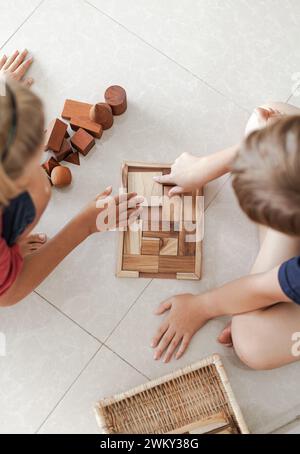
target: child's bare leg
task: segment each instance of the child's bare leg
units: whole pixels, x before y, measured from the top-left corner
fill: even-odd
[[[29,186],[28,191],[30,195],[35,206],[36,214],[35,218],[32,223],[28,226],[21,236],[19,237],[18,242],[22,256],[24,257],[34,252],[44,245],[47,240],[46,234],[42,233],[34,234],[30,234],[38,222],[48,203],[51,195],[51,190],[49,182],[44,171],[40,167],[37,171],[34,178]]]
[[[240,315],[234,316],[232,320],[232,330],[231,334],[235,351],[242,361],[250,367],[256,369],[272,369],[295,361],[300,358],[293,356],[292,351],[293,342],[292,335],[296,332],[300,332],[300,306],[292,303],[278,303],[272,307]],[[268,229],[253,267],[250,273],[258,273],[267,271],[273,268],[287,260],[299,254],[300,248],[300,238],[290,237],[281,233]]]

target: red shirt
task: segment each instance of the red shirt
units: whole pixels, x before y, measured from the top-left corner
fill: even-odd
[[[21,270],[23,265],[23,259],[20,253],[19,247],[16,243],[11,247],[8,246],[5,240],[1,237],[2,229],[2,218],[0,213],[0,297],[11,287]]]

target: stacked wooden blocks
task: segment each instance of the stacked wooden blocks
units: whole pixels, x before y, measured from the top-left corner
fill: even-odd
[[[171,198],[167,196],[172,186],[164,186],[154,181],[153,177],[165,174],[170,172],[170,166],[161,164],[151,164],[126,162],[122,167],[122,180],[123,188],[129,192],[134,192],[145,197],[143,212],[138,222],[131,228],[124,232],[120,232],[120,241],[117,276],[122,277],[140,277],[186,279],[201,279],[201,245],[203,225],[203,210],[199,191],[181,196],[175,196]]]
[[[53,155],[42,165],[53,185],[59,187],[63,187],[69,185],[72,180],[71,170],[66,167],[61,166],[60,162],[65,161],[76,165],[80,165],[80,159],[79,154],[86,156],[95,144],[95,139],[100,139],[104,130],[111,128],[114,122],[114,115],[120,115],[126,111],[127,107],[127,96],[125,91],[122,87],[114,85],[108,88],[104,94],[105,102],[100,102],[94,105],[86,103],[68,99],[65,102],[62,114],[62,118],[68,120],[72,130],[76,132],[70,137],[67,124],[58,118],[52,121],[45,132],[45,151],[50,151]],[[60,170],[55,168],[60,166]],[[54,171],[54,179],[52,174]]]

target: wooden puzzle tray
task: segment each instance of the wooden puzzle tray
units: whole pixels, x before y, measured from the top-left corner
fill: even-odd
[[[145,197],[145,201],[143,205],[143,212],[139,219],[129,230],[120,232],[119,239],[117,277],[146,278],[160,278],[190,280],[197,280],[201,278],[201,250],[203,234],[204,210],[202,191],[198,190],[184,195],[176,195],[170,198],[168,194],[172,186],[159,184],[154,181],[152,177],[169,174],[171,169],[170,164],[157,164],[137,162],[125,162],[122,167],[122,187],[124,191],[134,192]]]
[[[219,355],[214,355],[190,366],[116,396],[101,400],[96,406],[96,416],[101,433],[109,434],[233,434],[249,434],[248,429],[238,404],[235,398]]]

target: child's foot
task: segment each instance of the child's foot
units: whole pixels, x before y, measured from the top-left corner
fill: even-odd
[[[22,256],[24,257],[30,254],[31,254],[37,250],[45,244],[47,240],[47,236],[44,234],[32,234],[20,240],[18,243],[20,250]]]
[[[233,345],[231,334],[231,321],[224,329],[221,333],[218,338],[218,342],[222,344],[227,347],[232,347]]]

